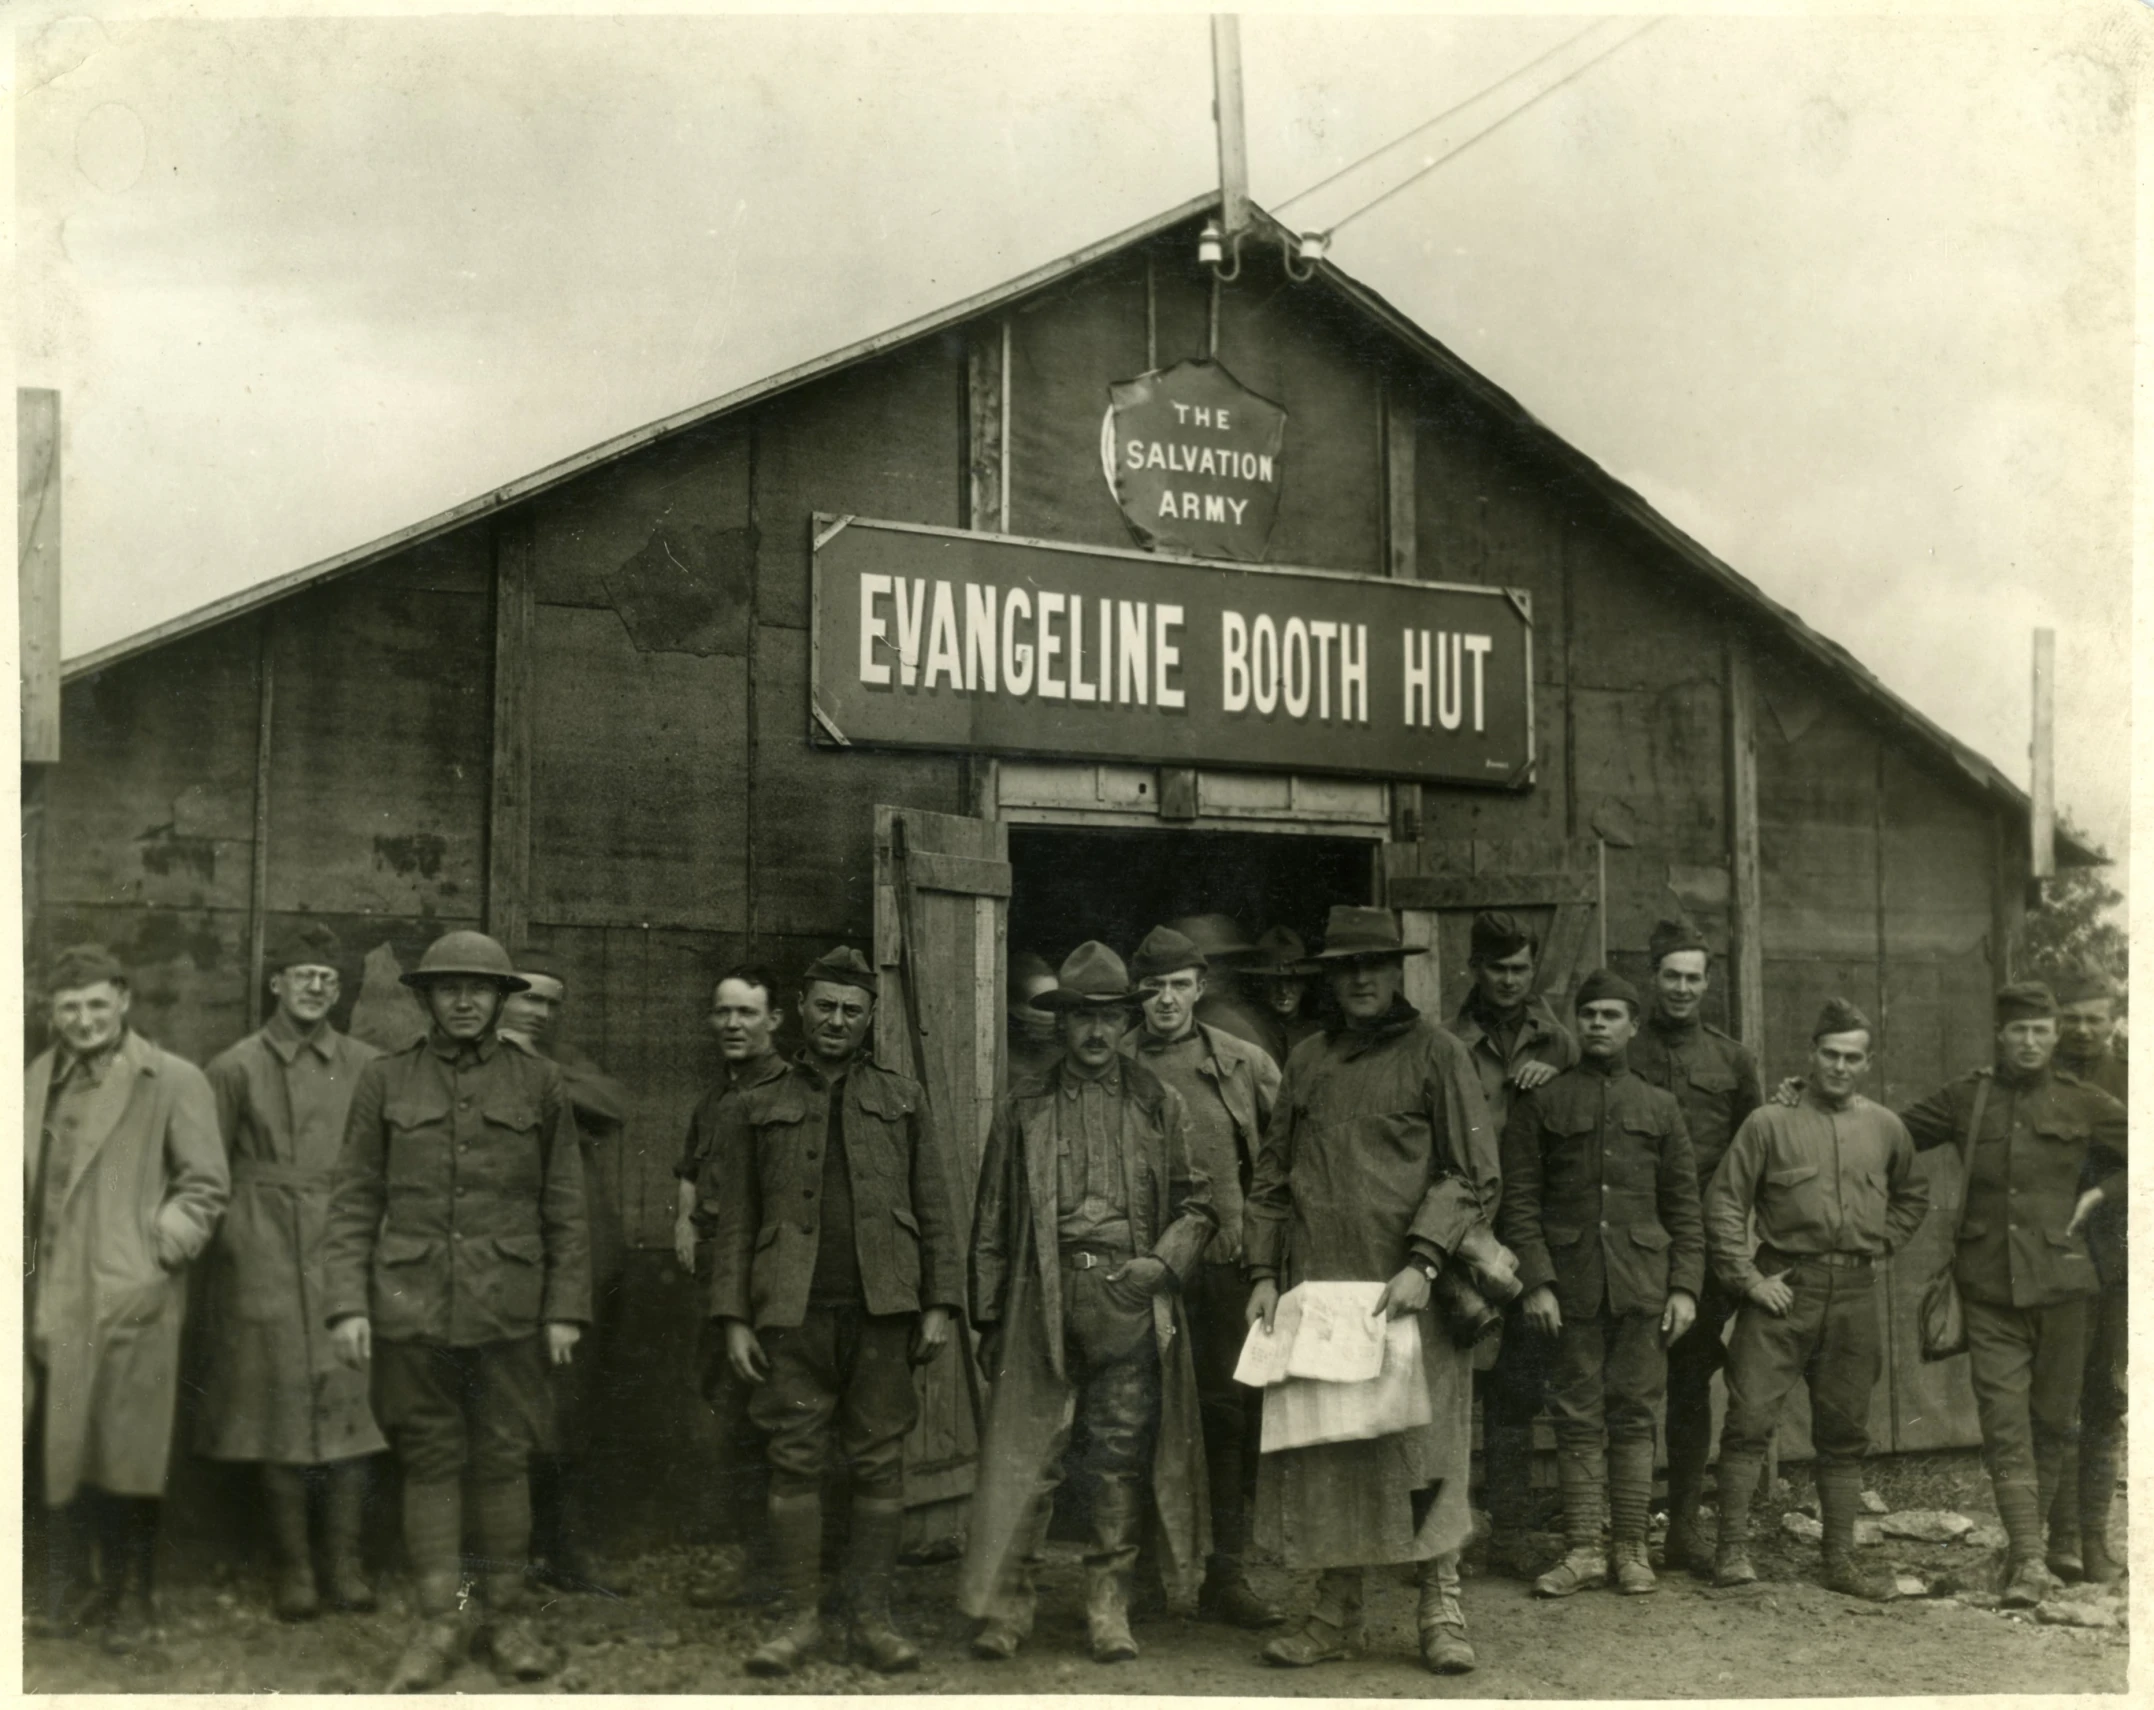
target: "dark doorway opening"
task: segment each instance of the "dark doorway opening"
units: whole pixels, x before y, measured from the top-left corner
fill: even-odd
[[[1096,938],[1126,957],[1151,928],[1180,916],[1220,912],[1232,916],[1252,939],[1270,926],[1290,926],[1314,949],[1331,905],[1370,903],[1374,895],[1377,844],[1371,841],[1286,834],[1105,828],[1013,827],[1008,838],[1013,877],[1008,941],[1013,954],[1032,950],[1056,966],[1080,943]]]

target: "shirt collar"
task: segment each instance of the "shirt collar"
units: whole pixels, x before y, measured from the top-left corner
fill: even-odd
[[[80,1075],[94,1083],[101,1080],[107,1069],[118,1056],[130,1037],[130,1029],[123,1023],[119,1031],[107,1045],[87,1054],[78,1054],[62,1044],[57,1054],[51,1084],[57,1086]]]
[[[1193,1021],[1188,1031],[1172,1040],[1160,1040],[1141,1024],[1138,1028],[1137,1050],[1144,1053],[1155,1054],[1181,1048],[1208,1048],[1208,1042],[1205,1038],[1202,1023]]]
[[[1684,1042],[1699,1032],[1702,1025],[1702,1018],[1695,1015],[1687,1019],[1679,1019],[1665,1016],[1655,1004],[1649,1016],[1649,1024],[1656,1033],[1673,1042]]]
[[[264,1041],[287,1066],[291,1065],[302,1048],[311,1049],[325,1063],[334,1057],[336,1035],[326,1021],[309,1035],[302,1033],[280,1006],[271,1013],[262,1030]]]
[[[491,1026],[474,1041],[453,1040],[436,1026],[430,1026],[427,1040],[429,1048],[439,1057],[452,1063],[468,1056],[475,1056],[482,1063],[491,1061],[501,1043],[499,1035]]]
[[[1578,1067],[1588,1072],[1602,1075],[1611,1080],[1617,1079],[1628,1073],[1627,1053],[1620,1051],[1608,1058],[1596,1057],[1581,1050]]]
[[[1120,1090],[1123,1058],[1118,1053],[1098,1076],[1087,1077],[1067,1071],[1067,1056],[1058,1061],[1056,1068],[1057,1080],[1065,1097],[1075,1099],[1087,1088],[1094,1087],[1111,1092]]]

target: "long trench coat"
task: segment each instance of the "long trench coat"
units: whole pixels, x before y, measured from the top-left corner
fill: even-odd
[[[155,1497],[164,1489],[173,1432],[186,1295],[184,1269],[205,1247],[227,1200],[228,1176],[210,1086],[200,1070],[129,1031],[88,1102],[54,1221],[40,1229],[38,1201],[27,1202],[35,1242],[28,1281],[25,1404],[43,1394],[45,1498],[54,1507],[71,1500],[84,1482],[117,1495]],[[55,1052],[48,1050],[31,1061],[25,1083],[26,1192],[36,1193]]]
[[[1449,1253],[1468,1231],[1491,1220],[1501,1197],[1498,1152],[1474,1066],[1463,1045],[1401,1000],[1375,1029],[1328,1032],[1305,1040],[1290,1056],[1245,1213],[1251,1275],[1275,1277],[1282,1291],[1306,1280],[1389,1281],[1411,1256]],[[1433,1307],[1419,1314],[1423,1364],[1433,1417],[1430,1425],[1372,1440],[1336,1443],[1265,1454],[1259,1464],[1256,1536],[1296,1568],[1346,1567],[1426,1559],[1462,1548],[1470,1532],[1471,1355],[1454,1346]]]
[[[992,1383],[958,1594],[960,1610],[977,1618],[990,1615],[1038,1492],[1055,1474],[1050,1462],[1070,1423],[1074,1399],[1065,1377],[1060,1269],[1056,1247],[1058,1067],[1013,1089],[992,1124],[979,1179],[969,1281],[974,1324],[1002,1326],[1000,1370],[988,1373]],[[1119,1061],[1126,1102],[1124,1157],[1134,1246],[1159,1257],[1184,1281],[1195,1269],[1213,1229],[1208,1182],[1189,1163],[1186,1113],[1178,1096],[1141,1065]],[[1177,1292],[1152,1297],[1154,1332],[1161,1359],[1161,1415],[1153,1453],[1152,1495],[1158,1516],[1162,1582],[1172,1601],[1194,1597],[1210,1547],[1210,1521],[1197,1389],[1185,1314]]]
[[[197,1450],[212,1459],[310,1465],[375,1453],[387,1447],[370,1409],[368,1374],[342,1364],[329,1340],[323,1255],[331,1180],[360,1070],[380,1053],[372,1046],[325,1028],[311,1041],[275,1019],[213,1059],[207,1070],[230,1163],[233,1196],[206,1265],[206,1389],[196,1431]]]

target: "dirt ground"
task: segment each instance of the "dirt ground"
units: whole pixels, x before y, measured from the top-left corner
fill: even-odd
[[[563,1657],[559,1673],[527,1690],[626,1693],[755,1691],[1472,1697],[1680,1697],[2123,1692],[2128,1650],[2126,1630],[2053,1625],[1986,1606],[1998,1563],[1987,1543],[1872,1545],[1866,1559],[1925,1579],[1930,1594],[1874,1606],[1827,1592],[1815,1583],[1816,1549],[1783,1531],[1778,1515],[1810,1495],[1802,1473],[1757,1525],[1761,1585],[1724,1593],[1677,1574],[1649,1599],[1590,1592],[1562,1602],[1536,1601],[1522,1582],[1469,1573],[1463,1599],[1482,1666],[1472,1675],[1438,1680],[1414,1656],[1413,1590],[1403,1569],[1372,1575],[1367,1656],[1300,1672],[1260,1666],[1261,1636],[1168,1615],[1136,1623],[1140,1660],[1102,1668],[1085,1657],[1077,1546],[1052,1545],[1037,1631],[1018,1659],[1001,1665],[972,1661],[951,1608],[954,1563],[908,1568],[901,1576],[899,1620],[927,1651],[919,1673],[887,1679],[830,1659],[785,1682],[752,1680],[740,1660],[765,1627],[758,1612],[692,1608],[686,1590],[712,1563],[716,1551],[659,1550],[616,1563],[636,1593],[620,1601],[568,1596],[544,1604],[540,1623]],[[244,1571],[224,1583],[168,1588],[160,1656],[111,1660],[86,1642],[27,1641],[22,1682],[27,1692],[365,1692],[379,1689],[393,1663],[406,1624],[401,1583],[389,1581],[381,1614],[284,1626],[268,1616],[262,1576]],[[1995,1520],[1972,1457],[1912,1457],[1879,1465],[1872,1482],[1892,1508],[1951,1508],[1986,1526]],[[1298,1606],[1307,1578],[1261,1567],[1254,1576],[1265,1593]],[[453,1692],[500,1691],[482,1664],[468,1663],[448,1685]]]

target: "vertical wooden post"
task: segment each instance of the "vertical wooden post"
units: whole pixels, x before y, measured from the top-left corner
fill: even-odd
[[[273,604],[262,611],[257,619],[257,687],[258,693],[249,902],[249,951],[246,1011],[250,1031],[263,1023],[265,1008],[264,983],[268,933],[268,871],[271,771],[274,716],[274,615],[277,609]]]
[[[1992,887],[1991,956],[1993,985],[2003,985],[2013,978],[2013,943],[2024,906],[2024,889],[2018,884],[2011,857],[2013,841],[2006,817],[2001,811],[1992,816]]]
[[[530,814],[532,763],[531,725],[532,645],[534,617],[531,521],[528,512],[513,512],[497,521],[495,532],[495,624],[493,670],[493,743],[488,815],[488,871],[485,929],[515,953],[527,923],[531,827]]]
[[[967,350],[967,386],[968,490],[967,527],[977,532],[1003,531],[1004,399],[1003,365],[1006,329],[999,323],[991,327],[975,329]]]
[[[1877,759],[1874,777],[1873,808],[1874,878],[1874,925],[1876,968],[1876,1009],[1873,1016],[1883,1048],[1874,1054],[1877,1061],[1875,1093],[1890,1109],[1899,1097],[1893,1081],[1888,968],[1890,951],[1887,842],[1889,827],[1887,784],[1890,749],[1883,736],[1877,739]]]
[[[1757,763],[1756,690],[1753,659],[1746,639],[1731,629],[1726,644],[1725,692],[1733,966],[1738,1037],[1761,1062],[1766,1048],[1763,957],[1763,918]]]
[[[18,596],[20,675],[21,759],[25,764],[54,764],[60,759],[60,605],[61,501],[60,394],[53,389],[18,389]]]
[[[2055,630],[2041,627],[2034,631],[2032,698],[2033,720],[2031,756],[2030,876],[2037,881],[2054,877],[2054,712]]]
[[[1386,574],[1393,579],[1411,580],[1416,578],[1415,413],[1403,387],[1387,377],[1381,386],[1381,436],[1384,463]]]
[[[1223,227],[1230,239],[1249,225],[1248,181],[1238,18],[1233,15],[1213,15],[1211,23],[1215,85],[1214,113],[1217,131]]]

